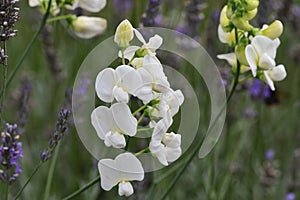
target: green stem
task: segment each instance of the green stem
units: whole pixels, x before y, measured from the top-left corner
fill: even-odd
[[[45,190],[44,200],[48,200],[50,195],[51,187],[52,182],[55,169],[56,164],[57,162],[59,151],[61,144],[62,143],[59,143],[56,148],[55,152],[54,153],[53,160],[52,158],[48,174],[47,181],[46,185]]]
[[[8,67],[7,58],[3,58],[5,59],[3,65],[3,69],[4,73],[3,74],[3,84],[2,88],[3,94],[1,97],[1,101],[0,116],[0,122],[2,127],[2,122],[3,116],[5,97],[6,89],[6,85],[7,73]],[[3,49],[5,55],[7,52],[6,41],[3,41]]]
[[[148,151],[149,151],[149,147],[146,148],[134,154],[136,156],[138,156]]]
[[[146,104],[142,106],[138,109],[132,114],[133,116],[137,115],[137,114],[148,106],[148,104]]]
[[[121,50],[122,54],[122,64],[125,65],[127,63],[125,63],[124,50],[123,49]]]
[[[51,23],[57,21],[66,19],[71,18],[69,19],[75,18],[76,20],[76,16],[72,14],[67,14],[69,15],[64,15],[51,18],[47,20],[47,23]]]
[[[100,181],[100,176],[97,176],[97,177],[88,183],[78,190],[67,196],[68,197],[63,198],[63,200],[68,200],[73,198],[80,194],[86,190],[94,185]]]
[[[9,194],[9,184],[7,182],[5,192],[5,199],[8,200]]]
[[[145,112],[142,113],[144,114],[142,114],[137,122],[138,126],[140,124],[143,119],[145,115]]]
[[[37,39],[38,37],[45,25],[48,17],[49,17],[52,0],[49,0],[47,7],[46,13],[44,15],[40,25],[38,29],[35,33],[31,40],[27,46],[20,59],[12,73],[9,77],[7,81],[6,86],[7,87],[9,86],[12,80],[16,74],[17,72],[20,68],[22,64],[29,52],[34,43]],[[2,97],[4,93],[3,89],[0,93],[1,98]]]
[[[153,128],[141,128],[136,130],[138,131],[136,132],[143,132],[153,130]]]
[[[38,171],[42,165],[44,163],[40,162],[36,167],[30,176],[27,180],[26,182],[18,192],[14,198],[15,200],[19,198],[23,191],[26,187],[33,177]]]
[[[242,83],[248,80],[248,79],[253,77],[252,74],[250,74],[245,77],[241,79],[239,79],[239,83]]]

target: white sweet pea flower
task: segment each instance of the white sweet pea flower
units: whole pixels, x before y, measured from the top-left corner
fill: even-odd
[[[254,77],[257,75],[257,70],[260,69],[267,70],[271,69],[276,66],[275,65],[275,60],[276,52],[277,48],[275,42],[269,38],[265,36],[263,36],[259,35],[254,37],[251,43],[252,44],[247,45],[245,51],[246,58],[248,62]]]
[[[94,17],[80,16],[71,21],[71,26],[72,30],[75,34],[77,36],[84,39],[89,39],[102,34],[106,29],[107,27],[107,20],[99,17]]]
[[[267,70],[264,71],[264,75],[267,83],[274,92],[275,88],[273,81],[282,81],[287,75],[285,68],[283,65],[279,65],[271,69]]]
[[[106,0],[74,0],[73,5],[72,3],[71,9],[73,9],[73,10],[79,7],[90,12],[94,12],[95,13],[101,11],[106,5]]]
[[[168,129],[171,125],[172,123],[172,119],[169,113],[169,115],[162,119],[157,123],[156,123],[154,128],[153,133],[150,144],[149,143],[149,148],[152,154],[158,159],[160,163],[166,166],[170,163],[175,161],[176,160],[180,157],[182,152],[181,147],[181,135],[179,134],[174,134],[173,132],[169,133],[166,133]]]
[[[120,196],[128,196],[132,195],[134,191],[130,181],[142,181],[144,178],[144,170],[141,163],[133,154],[129,153],[124,153],[117,156],[115,160],[109,159],[103,159],[99,161],[98,166],[99,171],[101,179],[101,186],[104,190],[108,191],[118,184],[119,187],[118,192]]]
[[[228,64],[234,68],[232,69],[236,69],[237,65],[237,57],[235,53],[228,53],[226,54],[221,54],[217,55],[217,58],[223,60],[227,61]],[[246,72],[250,70],[250,67],[246,65],[241,65],[240,72],[242,73]]]
[[[231,46],[235,44],[236,40],[235,36],[235,32],[234,28],[231,32],[225,32],[222,27],[221,24],[218,27],[218,36],[220,41],[225,44],[229,44]]]
[[[99,98],[103,101],[109,103],[115,99],[120,102],[128,103],[129,99],[129,94],[136,96],[142,100],[148,102],[152,100],[152,96],[151,92],[152,92],[150,85],[144,84],[141,76],[139,72],[135,69],[129,66],[125,65],[121,65],[115,70],[111,68],[107,68],[100,72],[97,77],[95,85],[96,91]]]
[[[122,148],[126,146],[126,143],[124,135],[133,136],[137,133],[137,120],[133,117],[129,108],[127,104],[121,103],[115,103],[109,108],[102,106],[98,107],[92,112],[91,117],[92,124],[96,131],[99,138],[104,140],[105,145],[109,147],[112,146],[115,148]]]

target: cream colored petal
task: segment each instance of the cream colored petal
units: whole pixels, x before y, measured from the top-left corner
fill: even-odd
[[[247,60],[252,72],[253,76],[256,77],[257,73],[257,65],[259,58],[253,46],[252,45],[248,45],[247,47],[246,45],[245,53]]]
[[[281,81],[286,78],[287,74],[287,73],[284,66],[283,65],[279,65],[275,67],[268,71],[268,74],[273,81]]]
[[[105,19],[97,17],[93,17],[79,16],[77,19],[72,22],[72,29],[76,36],[77,36],[84,39],[89,39],[97,36],[100,35],[106,30],[107,26],[107,22]]]

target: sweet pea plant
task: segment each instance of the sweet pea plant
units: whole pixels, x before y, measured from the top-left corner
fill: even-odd
[[[196,140],[187,153],[183,154],[182,141],[186,137],[185,133],[177,132],[172,132],[172,125],[186,99],[181,90],[174,90],[165,74],[162,62],[157,53],[166,40],[154,32],[149,39],[145,39],[141,31],[133,27],[130,21],[125,19],[117,26],[114,36],[114,42],[119,47],[118,57],[118,66],[108,67],[98,72],[95,80],[88,80],[87,83],[94,82],[93,90],[97,97],[97,105],[90,114],[89,121],[99,139],[99,145],[103,145],[107,151],[113,150],[119,152],[115,157],[104,157],[97,161],[99,176],[69,195],[64,200],[72,199],[99,182],[102,189],[108,192],[118,185],[118,195],[128,197],[134,194],[134,190],[139,190],[137,181],[146,181],[146,164],[142,162],[141,156],[149,155],[160,166],[165,168],[164,174],[159,180],[169,177],[166,184],[160,189],[163,193],[159,195],[159,199],[167,199],[182,175],[186,173],[193,160],[204,145],[212,147],[217,143],[219,136],[214,137],[208,132],[203,141]],[[82,39],[91,39],[104,33],[107,28],[107,20],[95,15],[107,5],[107,0],[28,0],[29,7],[37,7],[43,15],[41,23],[9,77],[7,77],[8,67],[7,45],[5,41],[17,35],[13,24],[19,20],[18,0],[10,1],[3,0],[0,6],[0,26],[1,30],[0,63],[3,67],[3,83],[1,91],[0,121],[2,128],[0,144],[0,180],[5,186],[5,199],[19,199],[33,178],[45,163],[51,159],[44,195],[45,200],[49,199],[51,186],[61,141],[69,129],[69,123],[72,116],[71,101],[71,92],[67,89],[65,101],[59,112],[55,126],[49,137],[48,145],[40,153],[40,159],[33,171],[15,194],[10,192],[10,188],[22,173],[22,163],[24,145],[21,140],[26,133],[25,126],[29,111],[28,100],[29,90],[25,84],[21,97],[22,112],[16,124],[7,123],[5,117],[5,99],[8,87],[25,60],[29,51],[46,25],[59,21],[72,35]],[[228,46],[229,51],[216,57],[227,62],[230,66],[233,77],[224,108],[229,104],[239,84],[243,83],[250,79],[266,83],[270,93],[276,91],[275,83],[283,80],[288,76],[284,64],[276,64],[276,54],[281,42],[279,38],[283,32],[283,23],[277,19],[270,24],[255,28],[251,23],[258,13],[259,0],[228,0],[227,4],[221,9],[217,32],[220,42]],[[190,0],[187,5],[188,13],[187,17],[191,36],[200,40],[197,34],[199,23],[205,18],[197,12],[206,9],[206,5],[199,6],[202,1]],[[141,16],[141,23],[145,26],[163,24],[162,18],[159,14],[160,0],[149,0],[147,9]],[[265,168],[269,179],[270,168],[278,178],[277,164],[274,160],[275,152],[269,151]],[[144,187],[149,190],[145,198],[151,199],[158,183],[156,172],[151,172],[155,175],[149,186]],[[114,0],[114,5],[120,13],[121,1]],[[213,129],[224,110],[220,110],[215,123],[209,128]],[[132,1],[125,1],[127,11],[131,9]],[[289,192],[286,199],[295,199],[295,193]],[[134,38],[140,45],[132,45]],[[84,91],[91,85],[82,85]],[[213,137],[213,144],[206,140]],[[143,132],[147,134],[149,138],[142,137]],[[192,177],[198,179],[202,177]]]
[[[122,64],[115,69],[109,68],[104,69],[98,74],[95,85],[97,95],[99,99],[107,103],[111,103],[111,107],[101,106],[97,107],[91,114],[92,123],[99,137],[107,147],[120,148],[125,148],[129,146],[130,138],[138,134],[141,122],[145,116],[150,119],[149,123],[143,126],[153,130],[149,147],[134,154],[130,153],[124,153],[117,156],[115,160],[107,159],[101,159],[98,164],[101,180],[101,187],[105,190],[109,190],[114,186],[118,184],[119,188],[119,195],[130,196],[133,192],[133,188],[130,182],[136,180],[141,181],[144,177],[144,171],[141,163],[136,156],[150,151],[152,155],[158,159],[161,164],[166,165],[178,159],[181,154],[181,135],[167,132],[173,122],[172,117],[178,112],[180,107],[184,101],[184,96],[180,90],[175,91],[171,88],[163,69],[162,65],[156,55],[156,51],[161,46],[163,39],[157,35],[151,37],[147,43],[140,32],[132,27],[131,23],[127,20],[123,20],[117,28],[114,40],[120,48],[119,56],[122,58]],[[143,105],[132,113],[128,105],[133,97],[135,97],[141,101]],[[142,46],[129,46],[135,35],[142,44]]]

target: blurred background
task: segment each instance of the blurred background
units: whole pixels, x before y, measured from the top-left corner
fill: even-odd
[[[250,22],[257,27],[272,23],[276,18],[284,23],[284,31],[277,54],[277,62],[285,65],[288,75],[285,80],[276,84],[277,90],[273,92],[263,83],[252,79],[240,85],[229,106],[227,118],[222,137],[214,150],[204,159],[195,158],[170,194],[169,199],[215,199],[219,200],[284,199],[300,199],[300,78],[300,0],[260,0],[258,15]],[[108,23],[107,31],[102,35],[94,39],[88,40],[79,39],[70,33],[64,23],[58,22],[47,25],[30,51],[7,92],[4,117],[7,122],[13,123],[17,121],[22,105],[22,94],[28,94],[28,117],[22,137],[24,154],[21,164],[23,170],[18,180],[11,188],[12,195],[19,190],[40,160],[40,152],[47,147],[49,137],[55,126],[58,114],[66,99],[66,91],[72,87],[79,67],[89,52],[102,41],[114,34],[117,25],[125,18],[129,19],[134,27],[153,26],[170,28],[188,35],[198,41],[208,52],[220,69],[225,84],[229,87],[232,77],[230,68],[225,62],[217,60],[216,55],[228,52],[228,47],[220,42],[217,35],[220,11],[227,1],[181,0],[109,0],[104,10],[95,15],[107,19]],[[52,184],[50,199],[60,199],[79,188],[98,175],[97,162],[88,152],[78,138],[74,124],[70,121],[70,129],[62,140]],[[21,55],[40,23],[42,16],[38,9],[30,8],[27,1],[20,1],[21,17],[17,25],[18,35],[8,42],[8,56],[9,66],[8,73],[10,73],[19,60]],[[158,199],[177,172],[176,163],[155,173],[154,177],[161,177],[151,194],[149,190],[154,181],[153,174],[148,174],[143,182],[134,184],[136,194],[128,199],[145,199],[147,195],[149,199]],[[43,197],[48,172],[51,162],[46,162],[25,190],[21,199],[39,199]],[[195,89],[206,88],[200,77],[195,76],[192,69],[188,69],[188,63],[171,61],[167,55],[159,52],[159,56],[162,61],[184,73]],[[117,195],[117,187],[109,192],[102,191],[98,183],[74,199],[126,199]],[[210,99],[203,94],[197,94],[202,108],[209,111],[201,113],[201,117],[209,119]],[[207,123],[205,119],[199,128],[205,130]],[[85,12],[78,9],[75,13],[80,14]],[[172,169],[171,174],[165,173]]]

